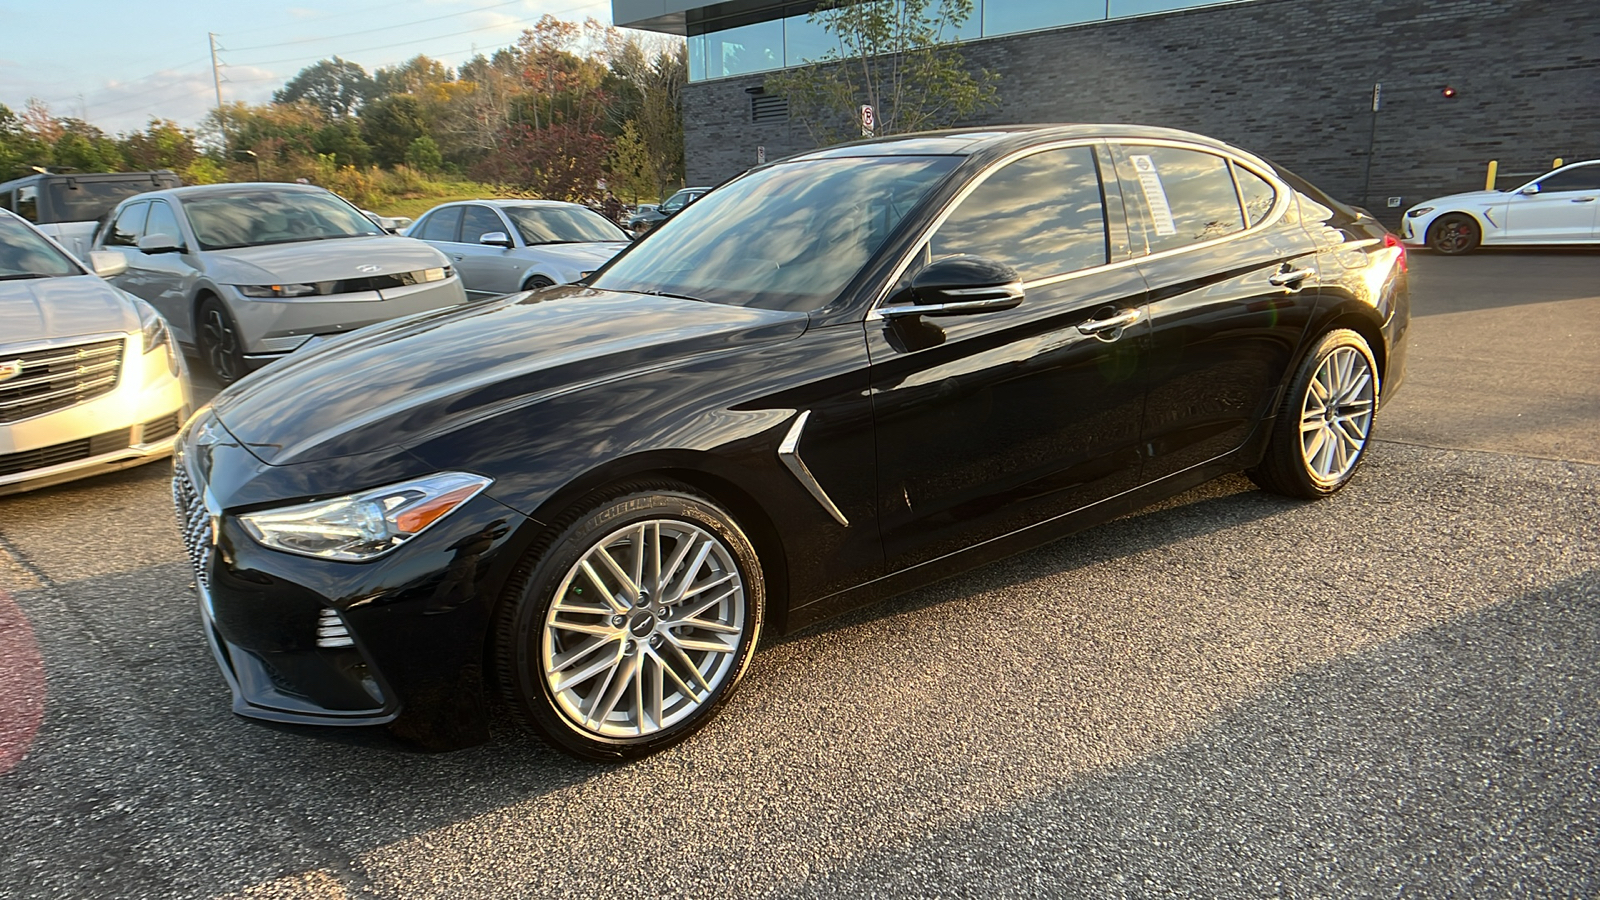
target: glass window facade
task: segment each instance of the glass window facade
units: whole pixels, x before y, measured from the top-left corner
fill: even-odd
[[[837,40],[820,24],[811,22],[807,13],[797,13],[768,20],[721,29],[708,22],[702,33],[688,36],[689,81],[698,81],[781,69],[820,59],[829,50],[837,47]],[[973,0],[973,12],[952,37],[965,41],[1057,27],[1242,0],[1040,0]]]

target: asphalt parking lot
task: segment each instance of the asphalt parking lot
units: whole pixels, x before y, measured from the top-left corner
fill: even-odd
[[[622,768],[575,762],[504,725],[489,746],[437,757],[236,720],[200,632],[162,464],[0,501],[0,897],[725,897],[1596,896],[1600,891],[1600,271],[1600,253],[1522,252],[1413,258],[1415,314],[1409,382],[1380,418],[1368,464],[1346,491],[1318,504],[1291,503],[1229,477],[1130,517],[775,643],[759,653],[738,698],[695,740]]]

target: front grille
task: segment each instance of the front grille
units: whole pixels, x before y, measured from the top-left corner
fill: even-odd
[[[164,440],[177,433],[181,424],[179,420],[179,414],[175,412],[169,415],[144,423],[141,429],[141,442],[148,444]]]
[[[189,478],[182,462],[177,460],[174,467],[173,490],[174,504],[183,541],[195,573],[197,581],[201,586],[209,588],[208,571],[212,550],[210,517],[201,494]]]
[[[316,294],[322,296],[351,293],[375,292],[420,284],[437,283],[428,281],[426,274],[428,270],[412,271],[313,283]],[[453,273],[453,268],[446,265],[443,269],[443,280],[447,280]]]
[[[10,423],[68,408],[104,395],[115,389],[119,381],[124,342],[123,338],[34,350],[18,354],[0,353],[0,362],[18,366],[17,374],[0,383],[0,423]]]
[[[78,461],[125,449],[130,445],[131,430],[126,428],[78,440],[10,454],[0,454],[0,476],[12,475]]]

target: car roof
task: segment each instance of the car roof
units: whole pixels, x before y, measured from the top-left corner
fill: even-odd
[[[487,205],[499,208],[530,207],[574,207],[582,209],[589,209],[581,204],[563,201],[536,199],[506,198],[498,199],[479,199],[456,201],[440,204],[432,209],[466,205]]]
[[[1140,139],[1173,140],[1199,144],[1254,157],[1245,151],[1214,138],[1174,128],[1128,124],[1057,123],[1053,124],[1025,124],[930,131],[855,141],[790,156],[781,162],[866,156],[943,155],[971,156],[982,153],[1002,152],[1057,140],[1084,139]]]

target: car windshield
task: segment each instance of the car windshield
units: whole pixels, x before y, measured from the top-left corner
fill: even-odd
[[[0,281],[83,275],[84,270],[49,242],[20,221],[10,216],[0,215]]]
[[[383,230],[352,206],[329,192],[282,191],[256,188],[185,197],[181,201],[201,250],[218,250],[261,245],[385,234]]]
[[[961,161],[956,157],[885,156],[796,161],[753,172],[709,193],[680,212],[648,238],[623,254],[597,276],[592,286],[602,289],[675,295],[724,304],[777,310],[814,311],[830,304],[868,262],[911,209]]]
[[[519,207],[513,206],[501,208],[511,220],[526,244],[533,245],[560,243],[627,241],[628,237],[621,229],[594,211],[580,207]]]

